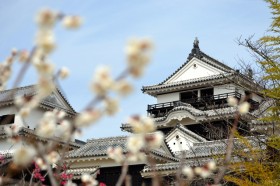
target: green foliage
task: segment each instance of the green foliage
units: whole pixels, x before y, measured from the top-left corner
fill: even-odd
[[[253,51],[260,55],[262,60],[259,62],[265,73],[263,79],[268,82],[269,86],[265,91],[264,89],[264,94],[268,97],[275,99],[275,105],[270,108],[270,115],[262,119],[265,121],[274,122],[279,124],[280,122],[280,78],[280,39],[280,5],[279,0],[265,0],[268,2],[269,6],[272,11],[273,19],[272,23],[269,29],[269,35],[263,37],[258,41],[262,44],[262,48],[254,48]]]
[[[269,30],[269,35],[260,38],[258,42],[253,45],[251,41],[247,40],[245,46],[252,50],[259,58],[257,60],[264,72],[263,79],[266,83],[267,87],[263,92],[266,97],[274,99],[275,103],[268,111],[268,114],[263,118],[260,119],[265,122],[271,122],[275,124],[275,134],[269,137],[266,144],[267,146],[266,150],[258,150],[251,148],[247,140],[236,134],[242,143],[249,149],[247,154],[242,151],[237,151],[236,149],[234,156],[239,157],[244,160],[230,165],[231,174],[225,176],[225,180],[232,182],[238,185],[247,186],[263,186],[280,185],[280,129],[280,76],[280,4],[279,0],[265,0],[269,5],[270,9],[272,10],[273,20]]]
[[[279,158],[279,153],[278,149],[280,144],[280,137],[275,135],[271,137],[267,144],[267,149],[263,150],[260,148],[254,148],[248,140],[248,139],[236,133],[235,135],[239,140],[242,146],[234,149],[233,156],[239,159],[239,161],[235,162],[230,165],[230,174],[224,176],[225,181],[234,183],[241,186],[274,186],[280,185],[279,176],[280,169]]]

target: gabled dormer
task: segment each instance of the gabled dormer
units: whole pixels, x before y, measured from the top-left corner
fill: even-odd
[[[178,152],[183,151],[190,150],[193,145],[193,143],[204,142],[207,140],[189,130],[182,125],[180,124],[178,124],[166,135],[165,140],[165,141],[168,147],[173,154],[175,154]]]
[[[192,52],[190,53],[188,58],[186,62],[170,76],[160,84],[171,84],[176,82],[185,81],[206,77],[222,74],[231,72],[233,70],[232,69],[205,54],[201,51],[200,51],[198,38],[197,40],[197,37],[194,42]]]
[[[37,94],[37,90],[36,85],[27,86],[3,91],[0,92],[0,131],[4,129],[4,126],[10,126],[16,124],[21,127],[29,128],[33,130],[37,126],[39,119],[43,116],[44,112],[49,110],[51,111],[54,109],[62,110],[67,113],[66,118],[69,119],[73,118],[76,114],[75,110],[72,107],[62,93],[60,89],[57,88],[53,90],[52,94],[51,94],[41,101],[37,108],[32,110],[29,116],[28,116],[23,120],[18,113],[18,109],[14,103],[14,98],[17,96],[24,96],[31,97]]]
[[[148,105],[147,111],[150,116],[155,117],[163,117],[171,110],[176,107],[186,104],[190,104],[195,108],[201,110],[208,110],[228,107],[227,102],[227,97],[233,97],[240,99],[244,96],[246,92],[252,90],[255,92],[260,90],[263,88],[257,84],[249,77],[242,74],[228,66],[211,57],[200,50],[198,38],[196,38],[193,45],[193,48],[187,59],[188,60],[166,79],[162,82],[156,85],[148,86],[144,86],[142,89],[143,92],[157,98],[157,104]],[[252,106],[252,110],[256,109],[262,100],[262,97],[258,95],[254,95],[250,101]]]

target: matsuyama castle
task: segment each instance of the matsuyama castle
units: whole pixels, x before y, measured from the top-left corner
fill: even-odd
[[[227,97],[234,97],[239,100],[243,99],[246,95],[250,95],[248,101],[251,105],[249,113],[242,115],[238,127],[238,132],[249,140],[253,146],[262,148],[259,141],[254,136],[261,134],[260,130],[264,131],[268,134],[272,132],[272,124],[263,123],[257,119],[265,116],[266,110],[274,103],[272,99],[264,98],[261,92],[263,88],[253,80],[251,69],[245,75],[239,72],[211,57],[202,51],[199,46],[199,41],[196,39],[193,44],[193,48],[189,54],[185,62],[174,72],[168,77],[161,82],[155,85],[143,86],[142,91],[146,94],[155,98],[155,102],[147,104],[147,115],[155,120],[157,130],[162,131],[165,135],[164,142],[159,149],[152,150],[149,155],[156,163],[155,167],[151,167],[144,162],[140,161],[129,166],[128,174],[130,174],[134,186],[145,184],[150,185],[151,179],[154,175],[154,170],[162,177],[166,185],[172,185],[176,172],[180,165],[180,160],[184,154],[184,164],[192,167],[197,166],[201,166],[218,156],[222,156],[225,152],[227,139],[231,128],[237,108],[229,106],[227,102]],[[88,173],[96,176],[98,180],[110,186],[116,183],[121,173],[121,165],[115,162],[107,156],[107,148],[111,146],[115,147],[119,146],[123,148],[124,152],[127,152],[126,143],[127,136],[112,136],[112,137],[96,139],[90,139],[84,144],[77,141],[72,142],[67,161],[71,167],[67,172],[73,174],[73,181],[79,182],[83,173]],[[77,115],[75,111],[58,89],[54,93],[43,101],[34,113],[36,117],[30,119],[22,124],[23,128],[20,134],[26,136],[34,135],[35,120],[42,115],[42,111],[57,108],[66,111],[70,119]],[[7,91],[3,91],[0,95],[0,112],[1,118],[11,116],[12,118],[9,123],[1,123],[1,125],[9,125],[15,122],[20,122],[10,98],[6,96]],[[2,129],[0,145],[0,149],[2,153],[9,153],[8,149],[10,148],[5,141],[5,133]],[[17,94],[33,94],[32,87],[17,88]],[[132,132],[131,124],[125,123],[119,127],[124,131]],[[236,148],[243,148],[235,139]]]

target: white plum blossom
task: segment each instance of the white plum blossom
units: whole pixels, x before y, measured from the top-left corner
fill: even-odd
[[[110,99],[108,98],[104,100],[105,104],[105,111],[108,115],[112,115],[116,114],[119,110],[119,104],[118,100],[114,99]]]
[[[27,103],[26,102],[25,97],[20,95],[18,97],[17,95],[14,99],[14,103],[18,106],[20,107],[24,105],[23,104]]]
[[[184,166],[182,169],[182,174],[186,176],[187,176],[188,179],[192,179],[194,176],[194,172],[192,168],[188,166]]]
[[[24,107],[20,109],[19,114],[21,117],[25,118],[29,116],[31,111],[31,108],[29,107]]]
[[[147,161],[147,157],[145,153],[143,152],[132,153],[130,152],[127,156],[127,161],[131,163],[137,162],[142,161],[140,162],[145,162]]]
[[[91,110],[87,110],[81,113],[76,117],[75,122],[75,126],[80,127],[88,126],[92,123],[96,122],[97,121],[101,118],[102,114],[101,111],[97,110],[89,109]]]
[[[14,57],[10,56],[9,58],[2,63],[0,63],[0,90],[4,90],[6,86],[6,84],[8,80],[11,76],[12,70],[11,66],[14,59]]]
[[[48,54],[52,52],[56,46],[55,42],[55,38],[53,32],[50,30],[40,30],[37,34],[35,42],[36,44],[39,48],[40,49],[46,54]]]
[[[76,29],[80,27],[82,23],[82,21],[81,17],[77,16],[65,16],[63,19],[62,23],[65,28],[72,29]]]
[[[53,113],[57,119],[62,119],[66,116],[66,112],[62,110],[55,109],[54,108]]]
[[[132,85],[125,80],[119,80],[121,81],[117,81],[114,85],[115,85],[114,88],[117,93],[122,96],[126,96],[130,94],[133,90],[133,89]]]
[[[46,170],[47,169],[47,165],[45,161],[41,158],[36,158],[35,161],[35,163],[39,166],[41,170]]]
[[[143,117],[136,116],[129,118],[127,122],[132,126],[132,129],[134,133],[147,133],[155,131],[156,127],[154,123],[153,119],[150,118],[145,116]]]
[[[114,160],[118,163],[122,163],[123,162],[125,158],[123,154],[123,151],[121,147],[118,146],[114,148],[113,147],[109,147],[107,150],[108,157]]]
[[[15,57],[16,56],[18,55],[18,51],[17,48],[12,48],[11,52],[11,56]]]
[[[156,130],[156,126],[155,125],[154,120],[148,117],[143,117],[142,116],[141,121],[143,125],[144,131],[147,133],[152,132]]]
[[[58,126],[56,128],[55,136],[59,137],[63,140],[66,141],[70,139],[71,137],[71,123],[67,120],[62,120]]]
[[[36,128],[36,132],[39,136],[47,138],[50,138],[54,136],[56,131],[56,120],[54,114],[51,112],[46,112],[43,117],[40,121],[38,127]]]
[[[148,39],[130,39],[125,49],[125,52],[127,56],[128,66],[130,74],[134,77],[140,77],[143,73],[144,67],[149,63],[150,59],[150,52],[153,47],[152,42]]]
[[[110,68],[106,66],[102,66],[98,68],[97,69],[94,75],[93,82],[91,83],[91,87],[92,91],[98,95],[98,96],[102,96],[106,95],[107,92],[112,89],[113,85],[113,81],[114,82],[110,74]]]
[[[82,175],[81,178],[82,183],[86,186],[94,186],[98,185],[98,183],[93,177],[86,173]]]
[[[27,62],[28,59],[30,54],[29,53],[27,50],[23,50],[19,52],[19,55],[18,60],[21,62]]]
[[[62,79],[64,79],[68,77],[70,73],[68,68],[64,67],[62,67],[59,72],[59,77]]]
[[[144,130],[143,125],[141,121],[139,116],[135,116],[128,118],[128,119],[127,123],[131,125],[132,127],[133,132],[136,133],[142,133],[145,129]]]
[[[195,174],[203,178],[208,178],[212,173],[210,170],[203,167],[195,167],[194,170]]]
[[[133,132],[136,133],[148,133],[152,132],[156,130],[156,127],[154,123],[154,120],[148,117],[144,116],[145,117],[133,116],[135,117],[130,117],[128,120],[128,122],[132,127]]]
[[[4,129],[6,133],[8,136],[12,136],[17,135],[21,127],[17,124],[14,124],[10,126],[5,126]]]
[[[36,151],[33,147],[29,146],[23,146],[15,150],[14,154],[13,155],[13,162],[17,165],[22,166],[26,166],[31,163],[31,162],[35,156],[36,155]]]
[[[144,136],[142,135],[131,135],[133,136],[129,136],[127,142],[127,147],[130,152],[134,153],[134,154],[139,152],[145,145]]]
[[[54,72],[55,68],[54,64],[50,63],[51,62],[37,61],[33,61],[33,63],[37,70],[40,75],[42,75],[51,76]]]
[[[39,11],[36,17],[36,21],[39,26],[43,28],[48,28],[53,27],[56,21],[57,17],[57,13],[51,10],[47,9],[41,9],[43,10]]]
[[[238,108],[238,110],[240,114],[244,114],[248,113],[250,108],[250,104],[248,102],[244,102],[240,104]]]
[[[210,171],[215,171],[217,168],[217,166],[215,162],[213,161],[211,161],[207,163],[206,166]]]
[[[55,90],[55,86],[53,80],[50,78],[40,77],[39,80],[37,87],[38,92],[37,97],[42,99],[48,96]]]
[[[51,151],[50,153],[46,155],[46,160],[51,164],[56,164],[60,159],[60,155],[55,151]]]
[[[68,180],[64,186],[77,186],[77,184],[72,182],[71,180]]]
[[[233,106],[233,107],[238,105],[238,100],[234,97],[230,96],[232,97],[228,97],[227,100],[229,106]]]
[[[147,134],[146,136],[146,140],[147,144],[150,149],[155,149],[159,148],[162,144],[163,143],[164,135],[161,131],[156,131],[158,132],[155,132],[151,134]]]

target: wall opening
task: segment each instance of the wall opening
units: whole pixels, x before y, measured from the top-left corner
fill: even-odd
[[[15,119],[15,114],[11,114],[9,115],[4,115],[0,116],[0,125],[13,124]]]
[[[184,102],[185,101],[195,99],[197,99],[198,95],[198,91],[188,91],[190,92],[186,92],[180,93],[180,100]]]
[[[207,89],[203,89],[200,91],[202,99],[204,97],[206,97],[213,96],[214,94],[214,89],[213,88],[209,88]]]

